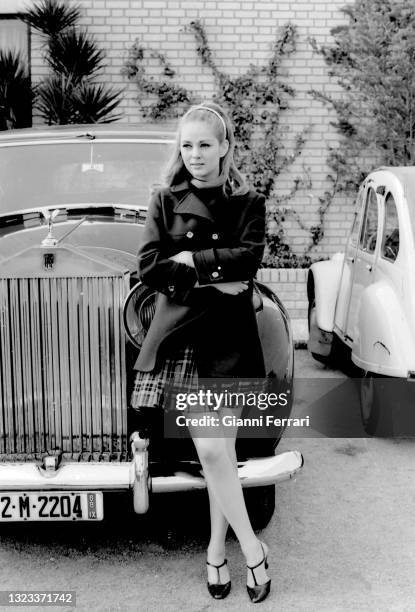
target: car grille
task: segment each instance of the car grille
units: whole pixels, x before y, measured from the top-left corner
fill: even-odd
[[[63,458],[93,461],[121,461],[126,459],[127,443],[127,411],[124,334],[122,320],[122,305],[128,289],[129,274],[110,277],[30,278],[0,278],[0,460],[32,460],[56,449],[63,452]]]

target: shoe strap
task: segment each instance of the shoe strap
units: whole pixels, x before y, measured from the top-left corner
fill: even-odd
[[[247,569],[249,569],[250,570],[256,586],[258,586],[258,585],[255,574],[253,570],[254,570],[264,563],[265,565],[267,558],[266,554],[265,556],[265,551],[262,543],[261,542],[261,546],[263,554],[263,559],[258,563],[254,566],[248,566],[247,564]]]
[[[215,565],[210,563],[211,562],[206,561],[206,564],[210,566],[215,568],[217,570],[218,578],[218,584],[220,584],[220,571],[219,573],[220,568],[226,565],[227,565],[227,559],[225,559],[223,563],[219,565]]]
[[[219,565],[215,565],[210,563],[211,562],[206,561],[206,564],[212,567],[214,567],[219,570],[222,567],[227,564],[227,559],[225,559],[223,563]]]

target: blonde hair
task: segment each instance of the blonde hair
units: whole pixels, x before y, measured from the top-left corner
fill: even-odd
[[[220,158],[219,175],[225,179],[223,189],[226,190],[226,186],[230,187],[233,194],[245,194],[248,190],[248,186],[243,176],[236,167],[234,160],[235,138],[232,123],[227,115],[220,106],[211,102],[193,106],[184,114],[180,120],[176,134],[176,139],[173,153],[167,165],[165,173],[165,181],[168,187],[178,184],[187,179],[189,180],[191,176],[185,167],[182,159],[180,143],[181,133],[181,128],[185,123],[196,120],[207,123],[211,126],[216,138],[221,144],[226,138],[230,144],[227,152],[224,156]]]

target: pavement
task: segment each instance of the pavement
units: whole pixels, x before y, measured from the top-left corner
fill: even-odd
[[[415,586],[413,575],[415,564],[415,540],[414,517],[415,493],[414,440],[340,437],[326,436],[319,431],[315,437],[299,438],[284,436],[276,452],[297,449],[304,454],[305,465],[295,480],[286,481],[276,486],[276,509],[270,524],[259,535],[270,547],[271,595],[257,608],[264,612],[412,612],[415,608]],[[159,510],[150,517],[127,516],[127,509],[131,507],[131,498],[116,500],[113,512],[102,524],[9,524],[2,526],[0,542],[0,583],[2,589],[31,590],[74,590],[77,596],[77,611],[203,612],[225,610],[238,612],[251,609],[245,586],[246,571],[239,544],[229,538],[226,552],[232,580],[232,592],[224,601],[214,601],[207,592],[205,566],[207,538],[201,519],[200,507],[190,495],[181,495],[175,498],[159,498]],[[305,350],[297,350],[295,356],[295,375],[303,379],[330,378],[334,384],[345,375],[314,361]],[[167,550],[156,537],[173,518],[179,533],[177,550]],[[354,401],[339,414],[334,402],[332,413],[344,419],[355,418],[357,409]],[[305,394],[296,398],[294,414],[306,412],[311,404]]]
[[[291,319],[291,323],[293,334],[295,346],[297,348],[306,348],[307,343],[308,339],[308,324],[307,319]]]

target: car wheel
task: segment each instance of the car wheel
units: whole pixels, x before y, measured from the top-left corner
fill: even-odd
[[[182,549],[190,541],[205,540],[209,538],[210,530],[210,518],[208,494],[206,489],[186,491],[153,495],[152,516],[156,531],[156,538],[159,544],[166,550],[175,550]],[[189,520],[189,515],[197,517],[197,520]]]
[[[389,400],[388,387],[383,384],[385,378],[372,372],[365,372],[360,381],[360,408],[363,427],[366,433],[371,436],[386,436],[391,435],[392,429],[391,409]]]
[[[310,351],[314,359],[325,365],[341,369],[350,376],[358,376],[358,369],[356,368],[351,360],[351,351],[339,338],[334,332],[333,335],[330,351],[327,355],[323,355]],[[316,308],[315,297],[309,302],[308,315],[308,324],[309,334],[313,327],[313,326],[317,327],[316,318]]]
[[[264,529],[270,521],[273,515],[275,508],[275,485],[269,485],[257,487],[247,488],[243,489],[245,501],[248,513],[253,529],[256,531]]]
[[[378,412],[378,407],[375,398],[375,388],[373,375],[369,371],[360,379],[360,410],[363,427],[366,433],[373,436],[375,433],[379,415]]]
[[[309,335],[313,328],[317,327],[316,316],[316,303],[314,298],[309,302],[308,313],[308,327]],[[332,360],[331,352],[327,355],[323,355],[310,351],[313,358],[317,361],[326,365],[330,364]]]

